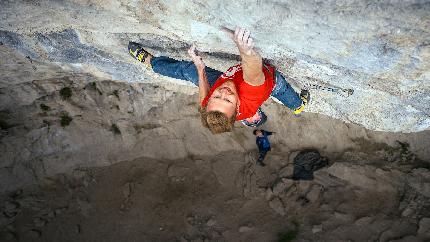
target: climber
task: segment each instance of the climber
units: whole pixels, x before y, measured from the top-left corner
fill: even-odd
[[[275,133],[276,132],[271,132],[257,129],[253,131],[253,134],[256,135],[256,143],[258,147],[259,151],[259,154],[256,164],[261,166],[265,166],[264,159],[267,153],[267,152],[271,150],[271,146],[268,137],[269,136]]]
[[[210,129],[213,134],[231,131],[236,120],[242,121],[243,124],[254,127],[260,126],[266,119],[264,114],[260,108],[263,102],[271,96],[276,98],[286,106],[293,110],[295,114],[301,113],[309,100],[309,93],[303,90],[300,96],[294,91],[282,75],[272,65],[264,64],[261,56],[254,48],[254,44],[249,31],[238,27],[233,31],[223,27],[222,30],[227,33],[234,42],[239,50],[241,58],[241,63],[231,67],[224,73],[206,66],[203,60],[197,52],[195,43],[187,51],[193,61],[179,61],[165,56],[155,57],[148,52],[138,43],[130,42],[128,48],[130,53],[134,58],[143,63],[155,72],[165,76],[189,81],[199,87],[199,99],[201,119],[204,126]]]

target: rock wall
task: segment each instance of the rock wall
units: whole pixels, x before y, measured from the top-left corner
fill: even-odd
[[[354,90],[351,96],[342,91],[337,94],[319,90],[312,91],[312,101],[305,111],[324,114],[351,123],[359,124],[371,130],[413,132],[425,130],[430,126],[429,110],[430,76],[430,2],[425,0],[393,1],[343,1],[339,0],[321,1],[227,1],[210,0],[202,2],[193,0],[174,1],[170,0],[148,1],[122,0],[76,0],[60,1],[50,0],[46,1],[0,1],[0,43],[18,50],[30,59],[77,65],[104,77],[127,82],[153,82],[160,79],[134,62],[127,54],[126,47],[129,40],[141,42],[157,55],[168,55],[178,58],[186,58],[186,48],[191,42],[196,41],[209,66],[222,70],[237,61],[237,51],[231,41],[218,30],[220,26],[232,27],[239,25],[250,29],[263,56],[276,65],[289,77],[296,89],[320,86]],[[170,82],[164,85],[170,86],[175,85]]]
[[[4,1],[0,6],[0,241],[61,241],[68,240],[91,241],[145,240],[152,241],[272,241],[295,237],[299,240],[340,241],[428,241],[430,237],[430,178],[429,174],[430,140],[429,117],[430,3],[426,1],[292,1],[146,1],[86,0]],[[234,132],[214,136],[199,123],[196,87],[191,84],[157,75],[132,59],[125,50],[129,40],[139,41],[155,54],[187,59],[186,50],[191,41],[196,41],[208,65],[222,71],[240,59],[230,40],[219,31],[218,26],[251,28],[262,55],[287,75],[295,88],[331,87],[339,93],[311,89],[312,100],[302,117],[294,117],[290,110],[270,99],[262,106],[270,118],[263,128],[277,132],[270,138],[273,148],[266,158],[267,167],[255,166],[256,148],[251,129],[236,124]],[[316,172],[314,181],[292,181],[293,159],[298,151],[313,147],[330,159],[330,166]],[[396,133],[375,131],[403,131]]]
[[[82,167],[107,166],[123,161],[144,157],[162,160],[193,159],[217,159],[218,154],[231,151],[237,155],[246,155],[257,147],[250,128],[237,124],[234,132],[214,136],[200,124],[195,87],[187,84],[163,85],[169,79],[148,73],[153,79],[151,83],[131,83],[114,81],[86,66],[45,63],[25,57],[6,46],[0,46],[1,73],[0,88],[0,192],[13,190],[27,184],[32,184],[59,173],[69,172]],[[268,101],[263,107],[271,117],[263,128],[278,132],[271,138],[275,150],[286,155],[292,151],[313,147],[332,157],[355,163],[354,157],[342,156],[347,151],[365,152],[370,157],[379,154],[377,160],[389,160],[393,166],[426,167],[430,156],[430,140],[429,131],[410,134],[374,132],[367,130],[360,126],[342,122],[323,115],[307,113],[295,118],[290,111],[273,101]]]

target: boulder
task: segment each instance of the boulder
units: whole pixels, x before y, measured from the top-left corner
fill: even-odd
[[[282,216],[285,216],[286,214],[286,212],[284,206],[282,202],[279,198],[275,197],[270,201],[269,202],[269,207],[273,209],[276,213]]]
[[[422,218],[419,222],[419,227],[417,233],[419,235],[425,235],[430,236],[430,218]]]
[[[286,191],[292,186],[294,185],[294,181],[292,179],[288,179],[285,178],[281,179],[274,185],[272,191],[273,189],[273,195],[277,195],[276,196]]]
[[[359,187],[363,189],[370,190],[374,190],[379,192],[392,193],[396,193],[397,191],[396,184],[398,184],[395,174],[388,171],[384,171],[378,168],[371,166],[365,165],[363,166],[346,163],[341,163],[337,162],[330,166],[327,170],[330,175],[334,176],[349,182],[351,185]]]

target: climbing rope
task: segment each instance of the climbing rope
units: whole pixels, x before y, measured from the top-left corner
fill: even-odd
[[[276,71],[278,71],[285,77],[288,82],[292,81],[293,82],[299,87],[303,90],[315,90],[331,92],[339,95],[344,97],[348,97],[352,95],[355,91],[352,89],[343,88],[328,84],[324,83],[325,84],[317,84],[308,82],[306,83],[299,81],[290,77],[279,70]],[[316,82],[320,82],[317,79]],[[309,78],[308,78],[306,79],[311,79]]]
[[[325,85],[314,84],[306,83],[303,89],[308,90],[312,90],[310,89],[316,90],[332,92],[344,97],[348,97],[352,95],[354,92],[354,90],[352,89],[347,89],[334,86],[325,84]]]

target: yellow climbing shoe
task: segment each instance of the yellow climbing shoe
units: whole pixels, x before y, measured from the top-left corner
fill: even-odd
[[[143,49],[142,45],[139,44],[134,42],[129,42],[128,49],[131,56],[140,62],[144,63],[145,64],[149,67],[151,68],[151,64],[145,62],[146,58],[151,57],[149,56],[153,57],[152,56],[150,53]]]
[[[302,103],[300,107],[296,108],[293,112],[296,116],[299,116],[304,109],[307,104],[309,103],[310,99],[310,94],[308,90],[301,90],[300,97],[300,98],[302,101]]]

